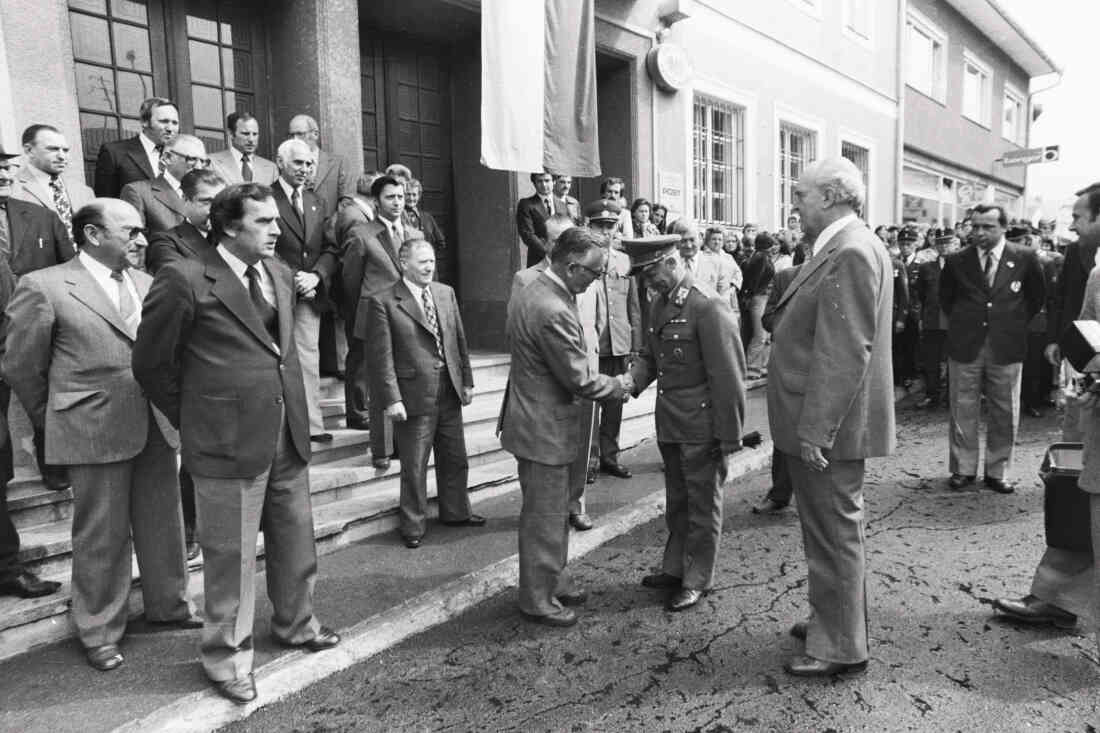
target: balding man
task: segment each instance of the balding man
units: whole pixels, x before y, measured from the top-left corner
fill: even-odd
[[[801,677],[864,672],[869,658],[866,603],[862,484],[865,458],[892,454],[896,443],[891,358],[893,292],[893,271],[888,252],[857,214],[866,199],[861,173],[851,162],[840,158],[818,161],[807,168],[796,185],[793,200],[813,256],[803,266],[777,302],[769,369],[768,414],[775,447],[784,453],[799,510],[808,569],[809,621],[795,624],[790,634],[805,641],[805,653],[786,662],[785,671]]]
[[[300,114],[293,117],[288,124],[288,138],[304,141],[315,152],[317,160],[314,175],[308,187],[324,202],[326,219],[351,199],[355,192],[353,179],[348,174],[348,166],[342,156],[329,153],[319,147],[320,131],[316,120],[308,115]]]
[[[137,555],[146,618],[151,621],[183,628],[200,628],[188,602],[184,534],[176,474],[177,433],[150,404],[131,371],[131,353],[141,315],[141,304],[153,278],[130,268],[128,258],[135,247],[144,246],[140,216],[131,205],[115,199],[96,199],[73,215],[73,226],[81,252],[71,261],[23,275],[7,308],[7,344],[0,369],[27,411],[35,428],[45,434],[45,457],[51,464],[68,465],[73,482],[72,565],[72,617],[90,665],[101,671],[113,670],[124,661],[118,647],[129,615],[132,551]]]
[[[121,191],[120,198],[134,206],[141,217],[147,234],[153,234],[171,229],[184,221],[187,213],[180,184],[184,176],[192,170],[206,167],[207,161],[204,143],[194,135],[180,134],[166,145],[160,159],[162,171],[155,179],[127,183]]]
[[[306,387],[311,440],[324,443],[332,441],[332,434],[325,432],[320,405],[320,360],[319,347],[321,314],[329,305],[327,293],[339,264],[336,248],[325,245],[323,234],[324,205],[308,186],[316,164],[316,154],[307,144],[292,138],[282,143],[277,152],[278,179],[272,189],[280,217],[280,232],[275,252],[293,271],[298,300],[294,313],[295,338]]]

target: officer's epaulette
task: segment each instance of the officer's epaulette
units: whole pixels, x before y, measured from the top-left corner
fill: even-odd
[[[709,284],[692,281],[692,287],[697,290],[708,299],[718,297],[718,293]],[[685,297],[686,299],[686,292]]]

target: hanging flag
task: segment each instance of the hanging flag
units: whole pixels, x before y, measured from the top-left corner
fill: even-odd
[[[482,0],[482,66],[482,164],[493,169],[530,172],[542,170],[579,177],[600,175],[596,84],[594,0]]]

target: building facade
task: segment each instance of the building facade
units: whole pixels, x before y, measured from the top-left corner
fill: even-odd
[[[902,186],[902,218],[935,226],[954,226],[975,203],[1000,203],[1011,216],[1024,216],[1026,167],[1005,167],[1001,155],[1027,146],[1031,117],[1029,90],[1031,78],[1058,71],[1056,66],[992,0],[909,0],[905,21],[904,164]]]

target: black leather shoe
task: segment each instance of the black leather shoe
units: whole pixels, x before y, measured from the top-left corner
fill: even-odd
[[[321,434],[311,435],[309,439],[313,442],[322,443],[331,443],[335,437],[330,433],[326,432]]]
[[[622,479],[627,479],[632,477],[632,474],[630,470],[624,466],[618,463],[604,462],[606,463],[601,463],[600,471],[606,474]]]
[[[669,598],[666,604],[666,609],[670,611],[677,612],[683,611],[693,607],[700,601],[705,594],[705,591],[693,589],[683,588]]]
[[[808,630],[808,626],[807,622],[797,622],[788,630],[791,637],[804,641],[806,640]]]
[[[1061,608],[1045,602],[1033,595],[1029,595],[1019,600],[1007,599],[996,599],[992,605],[996,612],[1015,621],[1036,625],[1052,625],[1059,629],[1068,630],[1075,628],[1078,620],[1077,616]]]
[[[356,420],[354,421],[347,421],[347,428],[352,430],[363,431],[369,431],[370,427],[368,422],[365,422]]]
[[[66,468],[62,466],[44,466],[41,472],[43,483],[48,490],[55,491],[63,491],[71,488],[71,483]]]
[[[949,488],[957,490],[975,482],[976,477],[973,475],[965,475],[953,473],[948,481]]]
[[[333,630],[325,626],[321,626],[314,637],[298,645],[310,652],[318,652],[330,649],[336,646],[340,643],[341,639],[340,635]]]
[[[561,628],[573,626],[577,623],[577,616],[575,612],[568,608],[561,608],[554,613],[545,615],[530,614],[521,610],[521,614],[526,620],[548,626]]]
[[[375,469],[382,470],[384,471],[389,469],[392,461],[388,458],[376,458],[372,460],[372,464]]]
[[[580,606],[587,602],[588,598],[587,592],[583,590],[577,590],[571,592],[559,594],[555,596],[558,601],[565,606]]]
[[[784,669],[787,673],[795,676],[810,677],[841,676],[854,676],[865,673],[867,666],[867,660],[852,664],[823,661],[807,655],[801,655],[788,660],[784,665]]]
[[[765,498],[762,502],[752,507],[751,511],[755,514],[763,514],[768,515],[781,513],[788,508],[789,504],[785,503],[781,503],[769,498]]]
[[[14,596],[22,598],[33,598],[46,596],[57,592],[61,586],[59,582],[43,580],[28,570],[20,570],[15,574],[0,581],[0,596]]]
[[[406,547],[410,549],[415,549],[420,547],[422,543],[421,538],[417,537],[402,537],[403,541]]]
[[[990,477],[985,477],[984,482],[986,487],[998,493],[1005,494],[1009,494],[1014,493],[1015,487],[1011,484],[1006,482],[1002,479]]]
[[[149,624],[159,630],[193,630],[203,628],[203,621],[201,617],[192,615],[183,619],[162,621],[146,619]]]
[[[110,671],[119,667],[123,662],[123,657],[116,644],[107,644],[99,646],[86,648],[86,656],[88,661],[91,666],[99,671]]]
[[[594,484],[597,479],[597,470],[594,468],[589,468],[587,472],[586,479],[586,484]]]
[[[918,402],[916,406],[920,409],[928,409],[934,407],[936,403],[936,399],[931,397],[926,397]]]
[[[472,526],[476,527],[485,526],[487,519],[481,515],[471,514],[465,520],[443,521],[442,523],[447,526]]]
[[[680,589],[682,584],[682,579],[662,572],[647,575],[643,577],[641,584],[645,587],[659,589]]]
[[[237,704],[245,704],[255,700],[257,694],[253,675],[250,673],[244,677],[234,679],[225,681],[218,681],[213,683],[216,690],[219,694]]]
[[[576,531],[586,531],[592,529],[594,524],[587,513],[569,513],[569,523]]]

